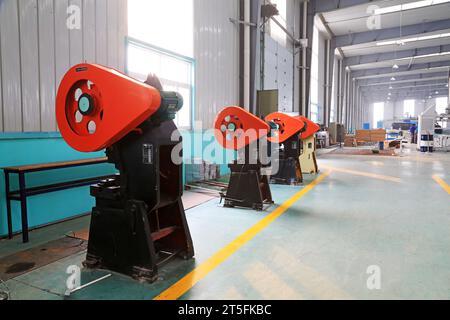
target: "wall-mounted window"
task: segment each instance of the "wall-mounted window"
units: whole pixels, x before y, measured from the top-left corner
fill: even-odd
[[[194,62],[192,59],[184,57],[161,50],[139,41],[129,38],[127,45],[127,74],[138,80],[145,81],[149,73],[153,73],[157,75],[161,82],[165,91],[176,91],[182,95],[184,101],[182,109],[177,113],[175,122],[179,128],[191,129],[192,125],[192,111],[194,92],[193,84]]]
[[[194,30],[193,9],[193,0],[128,0],[128,32],[129,36],[127,46],[127,71],[130,76],[139,80],[145,81],[149,73],[156,74],[162,83],[164,90],[180,92],[184,100],[183,108],[178,112],[175,122],[179,128],[192,128],[192,113],[194,97],[194,82],[193,37]]]
[[[446,113],[446,110],[448,106],[448,97],[440,97],[436,98],[436,112],[440,115]]]
[[[415,116],[415,100],[404,100],[404,103],[403,116],[407,118],[410,118]]]
[[[128,33],[130,37],[137,39],[163,49],[174,52],[184,56],[193,57],[193,37],[194,29],[193,0],[132,0],[128,0]]]
[[[319,67],[319,31],[315,25],[313,30],[312,53],[311,67],[310,88],[310,119],[318,124],[319,120],[319,105],[318,107],[319,99],[319,87],[318,89],[319,83],[318,77]]]
[[[385,103],[383,102],[377,102],[379,103],[374,103],[373,108],[373,128],[381,128],[382,126],[383,125],[380,126],[384,120],[384,111]]]

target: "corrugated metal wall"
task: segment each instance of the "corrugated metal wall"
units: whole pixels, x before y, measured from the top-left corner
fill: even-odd
[[[125,37],[127,33],[127,0],[0,0],[0,132],[45,132],[57,130],[54,109],[55,94],[61,78],[70,67],[81,62],[89,62],[102,64],[123,71],[125,63]],[[70,30],[67,26],[67,20],[72,13],[68,9],[72,4],[81,9],[81,28]]]
[[[294,74],[293,76],[294,67],[293,54],[286,48],[274,40],[267,34],[265,35],[264,76],[264,90],[278,90],[278,110],[282,112],[294,112],[293,99],[293,93],[294,91],[293,84]]]
[[[194,0],[194,56],[196,60],[196,100],[195,119],[203,121],[204,128],[210,128],[213,124],[216,115],[224,106],[237,105],[239,101],[239,30],[238,26],[230,22],[229,18],[239,19],[238,0]]]

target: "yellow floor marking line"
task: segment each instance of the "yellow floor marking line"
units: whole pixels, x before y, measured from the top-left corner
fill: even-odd
[[[303,197],[327,177],[332,172],[330,171],[324,173],[292,197],[246,231],[201,264],[173,285],[154,298],[154,300],[175,300],[179,298],[189,290],[197,283],[204,278],[211,272],[248,242],[253,239],[256,235],[265,229],[279,217],[284,213],[295,203]]]
[[[436,175],[435,175],[431,177],[433,178],[433,180],[439,184],[450,196],[450,187],[443,179]]]
[[[332,167],[323,165],[320,167],[337,172],[345,173],[362,176],[371,178],[376,179],[393,182],[397,183],[401,183],[401,179],[397,177],[382,175],[366,172],[352,170],[341,168]]]

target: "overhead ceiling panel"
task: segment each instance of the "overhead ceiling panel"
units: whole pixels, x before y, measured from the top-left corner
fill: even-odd
[[[437,31],[404,37],[400,37],[379,41],[369,42],[355,45],[340,47],[346,58],[347,57],[374,54],[380,53],[400,51],[422,48],[439,46],[443,45],[450,44],[450,28]],[[426,40],[411,41],[418,37],[424,38],[436,36],[441,34],[447,36],[438,38]],[[395,44],[379,45],[387,42],[396,42]],[[397,44],[400,42],[404,42],[404,44]]]
[[[410,1],[402,0],[391,0],[389,1],[374,1],[369,3],[322,13],[325,22],[334,35],[337,36],[354,33],[365,32],[374,30],[368,27],[371,26],[370,19],[373,15],[373,10],[370,10],[370,6],[376,6],[380,8],[384,8],[406,3],[417,2],[417,0]],[[380,19],[380,28],[384,29],[417,24],[434,21],[444,20],[450,18],[450,3],[445,3],[414,9],[406,10],[399,12],[395,12],[379,15]]]
[[[448,73],[450,69],[450,67],[447,66],[443,67],[438,67],[422,69],[412,70],[409,71],[393,72],[381,74],[376,74],[365,76],[357,77],[354,79],[358,80],[362,80],[380,78],[389,78],[393,77],[406,76],[420,74],[442,73]]]
[[[387,87],[400,88],[398,87],[404,86],[410,83],[412,83],[413,84],[409,86],[419,87],[424,86],[429,86],[437,83],[446,85],[447,83],[448,78],[446,77],[435,77],[431,78],[421,78],[402,80],[397,81],[381,82],[368,83],[364,84],[360,84],[360,87]]]
[[[411,65],[416,64],[436,62],[443,61],[450,61],[450,52],[445,52],[447,53],[442,53],[438,55],[426,56],[420,56],[397,59],[384,60],[376,62],[354,65],[349,66],[350,70],[354,71],[359,70],[371,69],[382,68],[387,68],[391,67],[395,64],[399,65]]]

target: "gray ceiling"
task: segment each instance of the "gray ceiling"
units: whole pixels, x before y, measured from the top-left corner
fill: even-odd
[[[319,13],[319,29],[324,32],[328,32],[335,40],[339,54],[343,56],[345,64],[366,98],[379,100],[387,98],[390,91],[390,99],[402,99],[406,97],[427,98],[431,96],[448,94],[447,86],[450,69],[450,1],[444,0],[427,1],[409,0],[385,0],[381,1],[369,1],[339,9]],[[424,3],[429,6],[420,7]]]

